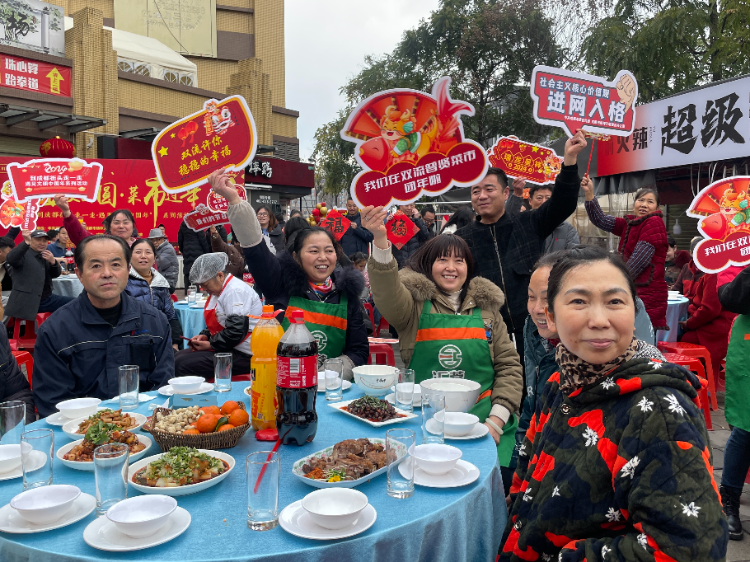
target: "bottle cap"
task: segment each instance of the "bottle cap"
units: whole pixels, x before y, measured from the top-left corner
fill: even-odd
[[[304,312],[300,310],[296,310],[291,313],[291,322],[294,323],[300,324],[305,322],[304,316]]]
[[[263,305],[262,308],[262,317],[266,318],[270,318],[273,317],[274,309],[273,305]]]

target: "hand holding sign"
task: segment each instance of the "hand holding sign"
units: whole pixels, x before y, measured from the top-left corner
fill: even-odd
[[[53,197],[55,203],[57,207],[61,209],[64,218],[69,217],[71,213],[68,202],[68,198],[64,195],[58,194]]]
[[[361,221],[362,227],[371,232],[374,237],[373,243],[380,249],[384,249],[388,248],[387,230],[385,224],[385,220],[387,216],[387,210],[381,206],[376,207],[368,206],[361,211]]]
[[[211,173],[207,178],[213,192],[225,198],[231,206],[238,203],[242,200],[237,192],[236,187],[231,178],[226,172],[226,168],[222,168]]]
[[[586,174],[582,179],[581,183],[581,187],[584,192],[586,201],[590,201],[595,198],[593,181]]]
[[[628,111],[634,102],[637,92],[636,83],[630,74],[624,74],[617,83],[616,86],[620,99],[626,106],[626,111]]]

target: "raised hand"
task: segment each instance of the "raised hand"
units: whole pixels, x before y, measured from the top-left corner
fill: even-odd
[[[575,135],[566,141],[564,151],[564,165],[569,166],[577,163],[578,154],[587,146],[587,142],[582,130],[578,130]]]
[[[49,251],[48,250],[44,250],[41,252],[41,256],[49,263],[54,265],[56,262],[54,255]]]
[[[524,188],[525,188],[526,182],[523,178],[515,178],[513,181],[513,192],[516,197],[522,197]]]
[[[209,176],[208,181],[213,192],[227,199],[230,205],[238,204],[241,200],[236,190],[235,185],[231,180],[230,176],[225,173],[225,169],[213,171]]]
[[[68,202],[68,198],[64,195],[59,194],[54,196],[54,201],[57,207],[60,208],[65,218],[70,217],[71,213]]]
[[[31,235],[30,237],[31,231],[29,230],[22,230],[22,235],[25,242],[29,245],[31,244]]]
[[[634,101],[636,93],[636,84],[633,78],[630,74],[624,74],[616,84],[617,91],[621,101],[626,104],[626,111],[629,109]]]
[[[586,174],[582,179],[581,183],[581,187],[584,192],[586,201],[590,201],[595,198],[594,191],[594,186],[593,181]]]
[[[368,206],[361,211],[361,219],[362,227],[373,233],[375,245],[379,248],[384,249],[388,248],[387,231],[384,222],[388,212],[381,206],[376,207]]]

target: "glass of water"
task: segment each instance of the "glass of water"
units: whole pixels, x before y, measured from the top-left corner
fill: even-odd
[[[11,445],[18,446],[20,443],[20,439],[25,430],[25,424],[26,404],[22,401],[18,400],[14,400],[0,403],[0,445]]]
[[[214,353],[214,390],[217,392],[227,392],[231,390],[231,378],[233,354],[231,353]]]
[[[422,444],[435,443],[444,444],[445,395],[441,393],[431,392],[426,392],[423,387],[422,406]]]
[[[197,289],[196,285],[190,285],[187,290],[187,301],[190,305],[191,304],[196,302],[196,297]]]
[[[119,405],[122,410],[133,410],[137,408],[139,404],[139,367],[134,365],[119,366],[118,372],[119,380]]]
[[[343,392],[342,388],[343,380],[343,360],[339,359],[327,359],[324,364],[324,374],[325,396],[327,401],[338,401],[343,399]]]
[[[24,491],[29,489],[51,485],[53,481],[54,435],[54,431],[50,429],[35,429],[23,433],[20,438],[23,479],[23,487]]]
[[[105,515],[108,509],[117,503],[127,498],[127,481],[129,450],[129,445],[121,443],[112,443],[99,446],[94,451],[93,459],[95,478],[96,510],[97,517]]]
[[[407,429],[391,429],[386,432],[386,445],[385,449],[387,462],[387,494],[392,497],[402,499],[410,497],[414,494],[414,464],[413,453],[415,446],[415,432]]]
[[[250,529],[256,531],[265,531],[275,528],[278,524],[278,498],[280,471],[280,460],[278,452],[260,451],[249,454],[246,458],[247,490],[248,502],[248,513],[247,524]]]
[[[395,387],[395,407],[407,412],[413,412],[413,399],[415,388],[415,371],[411,369],[400,369],[397,383]]]

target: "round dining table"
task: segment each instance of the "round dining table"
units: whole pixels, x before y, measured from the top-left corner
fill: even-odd
[[[177,317],[183,330],[183,335],[189,339],[197,335],[206,328],[204,316],[204,306],[190,305],[186,303],[178,302],[173,304]]]
[[[52,279],[52,293],[64,296],[77,297],[83,290],[83,286],[76,274],[70,272],[69,274],[60,276]]]
[[[507,517],[503,488],[494,441],[489,435],[473,440],[445,440],[462,450],[464,460],[474,464],[480,471],[477,481],[461,487],[440,489],[417,486],[412,498],[396,499],[386,495],[386,474],[381,474],[355,488],[364,493],[377,512],[376,522],[363,533],[345,539],[325,541],[306,539],[289,534],[280,526],[265,532],[251,531],[247,525],[247,482],[245,460],[248,453],[271,450],[273,443],[257,441],[251,428],[234,448],[223,450],[237,461],[227,478],[212,487],[194,494],[177,497],[178,505],[190,513],[192,523],[183,534],[164,544],[143,550],[116,553],[94,549],[83,540],[84,529],[95,520],[95,511],[79,522],[60,529],[34,534],[11,534],[0,532],[0,560],[7,562],[96,562],[104,560],[179,562],[239,561],[308,562],[369,562],[399,560],[490,562],[495,558]],[[281,445],[280,450],[279,511],[316,490],[292,474],[293,462],[343,440],[369,437],[384,438],[387,428],[407,428],[416,432],[417,444],[421,443],[421,417],[392,425],[376,428],[329,407],[321,392],[317,398],[318,428],[314,441],[303,446]],[[94,474],[69,468],[54,459],[54,484],[71,484],[94,496]],[[22,490],[22,478],[0,482],[0,505],[5,505]],[[243,400],[249,409],[251,399],[243,392],[249,382],[235,382],[228,393],[216,395],[219,406],[228,399]],[[40,419],[32,427],[52,427],[55,431],[55,449],[71,441],[58,427],[50,426]],[[362,396],[362,392],[354,384],[344,395],[344,401]],[[141,403],[138,412],[148,414],[148,403],[162,403],[164,397],[158,396],[151,402]],[[146,455],[159,454],[160,448],[154,443]],[[131,485],[128,497],[139,494]]]
[[[669,300],[666,314],[667,324],[671,329],[668,331],[661,330],[657,331],[657,341],[674,342],[678,342],[680,329],[679,322],[687,319],[689,304],[689,299],[682,296],[678,296]]]

